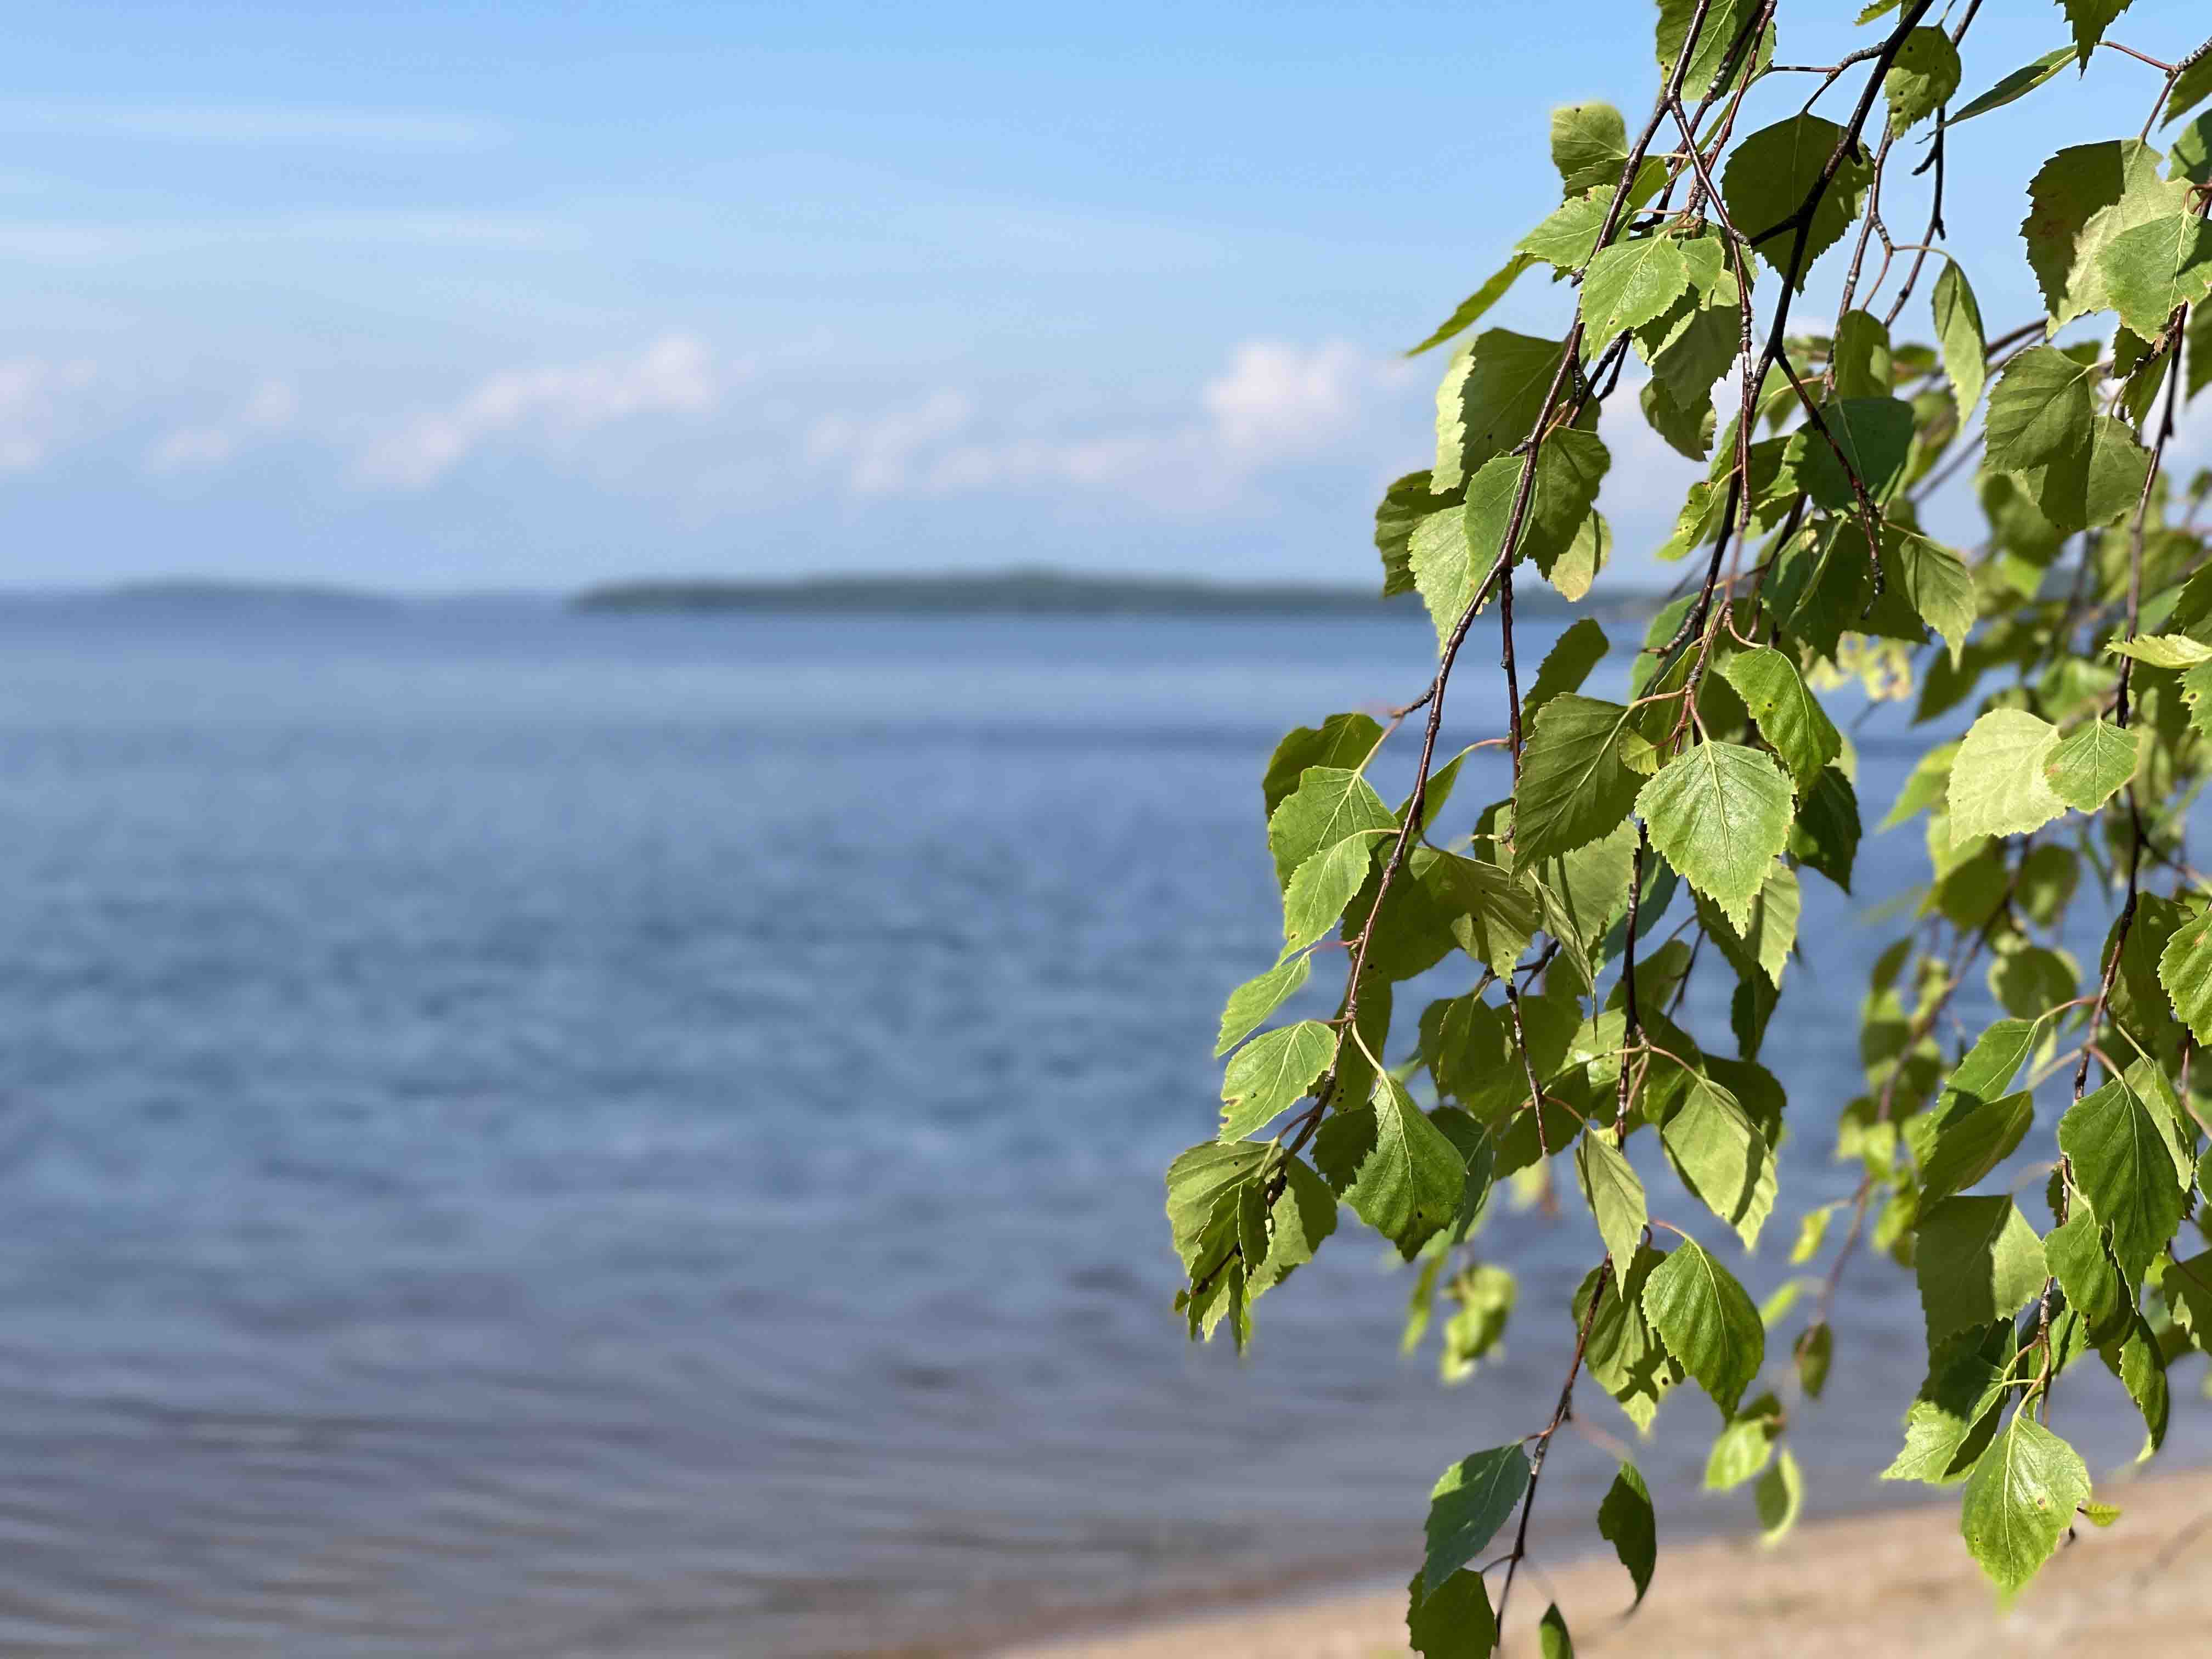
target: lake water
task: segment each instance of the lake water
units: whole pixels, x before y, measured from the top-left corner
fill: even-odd
[[[1539,1426],[1571,1338],[1558,1302],[1596,1252],[1586,1218],[1501,1214],[1485,1237],[1525,1279],[1506,1354],[1455,1390],[1394,1348],[1407,1279],[1354,1232],[1262,1305],[1251,1357],[1182,1342],[1158,1174],[1213,1122],[1213,1025],[1225,989],[1271,960],[1278,928],[1256,783],[1283,728],[1419,690],[1433,643],[1413,622],[579,618],[527,605],[228,616],[0,605],[0,1650],[23,1654],[777,1656],[977,1645],[985,1632],[1298,1580],[1407,1570],[1434,1475],[1451,1458]],[[1834,1109],[1857,1090],[1854,1008],[1882,930],[1813,878],[1806,924],[1838,957],[1798,985],[1770,1048],[1799,1115],[1783,1207],[1746,1279],[1771,1287],[1800,1209],[1853,1186],[1828,1157]],[[1872,1365],[1797,1427],[1816,1511],[1900,1497],[1874,1483],[1917,1375],[1919,1311],[1909,1279],[1863,1260],[1844,1285],[1838,1353]],[[1668,1531],[1750,1524],[1748,1495],[1692,1492],[1716,1416],[1685,1389],[1644,1449]],[[2116,1385],[2093,1363],[2061,1393],[2059,1420],[2106,1468],[2140,1438]],[[1547,1472],[1541,1528],[1582,1548],[1610,1455],[1571,1438]],[[1886,807],[1911,750],[1880,718],[1860,732],[1869,820]],[[1917,830],[1863,849],[1863,899],[1917,873]],[[1498,678],[1470,660],[1454,695],[1463,739],[1486,734]],[[2177,1380],[2177,1452],[2201,1451],[2192,1372]],[[1626,1437],[1611,1402],[1586,1389],[1584,1422]],[[1724,1004],[1702,1001],[1692,1027],[1725,1031]],[[1504,792],[1495,765],[1456,804]]]

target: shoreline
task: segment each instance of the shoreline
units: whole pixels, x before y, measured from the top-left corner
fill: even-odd
[[[2142,1642],[2155,1652],[2185,1652],[2205,1641],[2201,1586],[2212,1565],[2212,1468],[2109,1478],[2097,1495],[2123,1507],[2121,1520],[2106,1530],[2085,1524],[2008,1611],[1958,1539],[1956,1501],[1860,1512],[1803,1523],[1775,1550],[1764,1550],[1751,1535],[1712,1534],[1669,1547],[1663,1533],[1657,1571],[1642,1607],[1626,1619],[1633,1587],[1612,1554],[1583,1555],[1547,1572],[1534,1555],[1513,1592],[1504,1654],[1535,1654],[1534,1627],[1549,1601],[1559,1602],[1581,1653],[1656,1659],[1701,1659],[1708,1654],[1850,1659],[1893,1654],[1947,1656],[2058,1653],[2081,1638]],[[1403,1589],[1375,1587],[1317,1584],[1204,1610],[1093,1624],[1087,1632],[907,1652],[969,1652],[1000,1659],[1395,1659],[1405,1654]]]

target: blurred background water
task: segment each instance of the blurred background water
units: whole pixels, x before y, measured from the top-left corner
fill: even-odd
[[[1596,1253],[1586,1218],[1498,1214],[1486,1247],[1525,1275],[1505,1353],[1455,1390],[1395,1347],[1408,1277],[1355,1231],[1262,1304],[1251,1357],[1182,1343],[1158,1174],[1213,1124],[1212,1030],[1225,990],[1272,960],[1279,926],[1260,823],[1259,772],[1284,728],[1418,690],[1433,646],[1422,620],[606,618],[525,605],[239,611],[10,602],[0,607],[0,1649],[25,1653],[775,1656],[976,1645],[984,1632],[1306,1578],[1406,1570],[1434,1475],[1451,1458],[1538,1426],[1565,1361],[1564,1291]],[[1796,1214],[1853,1186],[1830,1156],[1835,1109],[1856,1091],[1856,1004],[1885,930],[1858,912],[1925,868],[1916,829],[1865,843],[1856,903],[1809,877],[1805,930],[1822,937],[1767,1047],[1794,1103],[1783,1207],[1745,1275],[1756,1293],[1779,1281]],[[1839,1304],[1839,1386],[1792,1430],[1818,1511],[1908,1496],[1875,1483],[1918,1375],[1919,1310],[1909,1278],[1863,1259]],[[1684,1389],[1643,1449],[1668,1529],[1748,1525],[1748,1494],[1695,1494],[1713,1408]],[[2125,1462],[2141,1437],[2117,1385],[2092,1363],[2059,1410],[2100,1470]],[[1547,1472],[1543,1526],[1581,1548],[1611,1455],[1570,1439]],[[1857,730],[1869,825],[1917,750],[1887,710]],[[1486,642],[1455,684],[1453,726],[1480,737],[1498,693]],[[1717,969],[1686,1021],[1725,1050],[1726,974]],[[2184,1373],[2172,1450],[2203,1449]],[[1505,787],[1494,763],[1454,804],[1468,813]],[[1611,1402],[1586,1389],[1583,1419],[1629,1437]]]

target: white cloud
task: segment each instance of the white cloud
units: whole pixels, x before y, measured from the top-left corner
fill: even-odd
[[[88,386],[93,379],[92,365],[84,362],[22,357],[0,360],[0,472],[19,472],[33,470],[44,463],[70,421],[75,395]]]
[[[1288,463],[1331,456],[1358,459],[1377,443],[1388,404],[1409,379],[1405,366],[1339,341],[1310,345],[1252,340],[1236,346],[1226,370],[1198,387],[1190,416],[1100,430],[1009,432],[963,392],[943,389],[905,407],[872,416],[833,415],[817,419],[806,435],[807,459],[840,472],[846,488],[857,495],[945,495],[1006,488],[1069,488],[1126,495],[1164,510],[1208,510],[1232,504],[1261,473]]]
[[[649,414],[704,414],[720,401],[720,384],[708,347],[695,337],[672,333],[630,356],[501,373],[485,380],[455,404],[411,415],[360,456],[356,472],[366,481],[406,489],[427,488],[487,442],[525,430],[551,437],[572,437],[613,422]]]
[[[280,433],[291,425],[297,413],[297,397],[289,382],[272,380],[262,383],[240,406],[224,419],[206,424],[178,428],[164,434],[148,450],[146,466],[155,474],[168,474],[213,468],[228,462],[245,444]]]

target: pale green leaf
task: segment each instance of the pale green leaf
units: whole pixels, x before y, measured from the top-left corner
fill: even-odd
[[[2051,346],[2036,345],[2019,354],[2007,366],[1992,391],[1986,422],[1988,464],[2000,470],[2020,471],[2043,465],[2087,442],[2094,410],[2095,371]]]
[[[1768,1394],[1746,1406],[1741,1413],[1725,1425],[1711,1449],[1702,1479],[1704,1490],[1730,1491],[1759,1474],[1770,1460],[1779,1426],[1779,1404],[1773,1395]]]
[[[2051,787],[2044,769],[2060,742],[2057,729],[2023,710],[2007,708],[1984,713],[1971,727],[1951,768],[1948,796],[1952,845],[1959,847],[1982,835],[2002,836],[2023,834],[2040,827],[2065,811],[2065,803]]]
[[[1458,306],[1453,313],[1428,337],[1404,354],[1407,356],[1418,356],[1459,335],[1486,314],[1535,261],[1528,252],[1516,251],[1499,270]]]
[[[1747,1249],[1753,1246],[1773,1204],[1777,1186],[1771,1155],[1762,1133],[1731,1091],[1699,1073],[1682,1073],[1686,1086],[1680,1100],[1661,1127],[1662,1144],[1687,1188],[1717,1216],[1735,1230]]]
[[[1910,31],[1898,50],[1883,82],[1889,109],[1889,130],[1899,136],[1933,113],[1956,93],[1963,70],[1959,52],[1942,28],[1921,27]]]
[[[1986,344],[1984,325],[1976,296],[1962,269],[1955,262],[1948,262],[1933,285],[1931,296],[1934,325],[1946,371],[1949,378],[1960,424],[1964,425],[1978,402],[1986,380]]]
[[[1415,878],[1449,921],[1449,930],[1461,948],[1501,975],[1510,972],[1525,950],[1540,921],[1540,907],[1534,893],[1503,867],[1476,859],[1423,848],[1414,857]]]
[[[1304,984],[1310,973],[1310,956],[1303,953],[1292,956],[1232,991],[1222,1013],[1216,1056],[1224,1054],[1268,1018],[1271,1013]]]
[[[2134,509],[2142,497],[2149,472],[2150,455],[2127,422],[2110,416],[2099,416],[2092,421],[2081,447],[2019,476],[2043,518],[2060,531],[2075,532],[2114,523]]]
[[[2039,1038],[2039,1022],[2027,1018],[2006,1018],[1989,1025],[1947,1082],[1947,1088],[1957,1093],[1987,1101],[2005,1092]]]
[[[1965,1486],[1960,1528],[1968,1547],[1988,1577],[2008,1595],[2018,1591],[2037,1573],[2071,1522],[2076,1508],[2091,1497],[2091,1485],[2085,1464],[2069,1444],[2035,1421],[2032,1411],[2021,1407],[1983,1454]]]
[[[1313,766],[1358,769],[1382,739],[1382,727],[1372,717],[1361,712],[1330,714],[1319,727],[1296,727],[1283,738],[1273,752],[1263,778],[1264,808],[1270,818],[1285,799],[1297,790],[1306,770]],[[1285,882],[1290,871],[1279,872]]]
[[[1531,260],[1545,263],[1563,273],[1579,270],[1591,260],[1608,214],[1608,199],[1601,195],[1572,197],[1553,210],[1516,244],[1516,253]]]
[[[1791,1249],[1789,1260],[1792,1266],[1801,1266],[1810,1261],[1820,1250],[1836,1206],[1832,1205],[1824,1205],[1805,1213],[1801,1218],[1799,1233]]]
[[[1705,9],[1705,18],[1684,70],[1680,92],[1692,103],[1708,92],[1727,60],[1729,49],[1760,8],[1759,0],[1711,0]],[[1655,43],[1657,60],[1662,76],[1671,75],[1699,8],[1698,0],[1659,0]],[[1753,52],[1756,65],[1761,68],[1772,58],[1774,27],[1769,22]]]
[[[1723,664],[1722,672],[1743,700],[1765,739],[1785,762],[1802,790],[1810,786],[1820,772],[1842,752],[1842,737],[1816,698],[1805,685],[1790,658],[1771,647],[1764,647],[1736,654]]]
[[[2009,1197],[1997,1196],[1954,1196],[1922,1211],[1913,1261],[1930,1346],[1955,1332],[2009,1317],[2039,1291],[2047,1273],[2040,1240]]]
[[[2170,997],[2174,1010],[2203,1045],[2212,1045],[2212,915],[2201,899],[2191,903],[2160,955],[2158,969],[2160,981]]]
[[[1994,86],[1947,118],[1947,125],[1953,126],[2002,106],[2030,93],[2057,76],[2075,57],[2073,47],[2062,47],[2005,76]]]
[[[1569,196],[1617,182],[1629,156],[1626,123],[1620,111],[1607,102],[1591,100],[1554,108],[1550,118],[1550,153],[1561,179],[1563,192]]]
[[[1425,1528],[1426,1548],[1422,1576],[1425,1586],[1431,1594],[1482,1551],[1515,1511],[1528,1486],[1530,1473],[1528,1456],[1517,1442],[1471,1455],[1448,1468],[1433,1486]]]
[[[1369,831],[1396,829],[1396,819],[1358,770],[1328,766],[1310,766],[1301,774],[1297,788],[1279,805],[1270,817],[1267,834],[1279,878],[1285,884],[1305,860],[1346,839]]]
[[[1887,547],[1894,553],[1899,585],[1914,611],[1947,641],[1955,664],[1978,618],[1978,605],[1972,577],[1958,554],[1917,531],[1899,525],[1886,527]]]
[[[2001,1407],[2014,1391],[2008,1386],[2016,1348],[2016,1333],[2012,1321],[1993,1321],[1931,1344],[1929,1375],[1905,1413],[1904,1447],[1880,1478],[1885,1480],[1911,1480],[1940,1486],[1966,1477],[1995,1431]]]
[[[1647,824],[1651,843],[1695,889],[1712,900],[1740,930],[1747,927],[1753,902],[1765,880],[1770,865],[1787,844],[1793,811],[1790,780],[1768,755],[1738,744],[1710,742],[1697,745],[1668,763],[1639,791],[1635,807]]]
[[[1226,1066],[1221,1093],[1223,1105],[1220,1139],[1235,1142],[1262,1127],[1304,1096],[1334,1060],[1338,1039],[1334,1029],[1318,1021],[1306,1020],[1264,1034],[1237,1052]]]
[[[2087,813],[2100,810],[2136,773],[2138,752],[2138,733],[2100,718],[2081,726],[2062,740],[2045,763],[2045,775],[2055,793],[2069,805]]]
[[[1726,1417],[1734,1417],[1743,1392],[1764,1364],[1765,1333],[1752,1300],[1731,1274],[1695,1241],[1685,1239],[1650,1271],[1643,1288],[1642,1308],[1668,1349],[1702,1385]]]
[[[2178,306],[2198,304],[2212,293],[2212,229],[2195,212],[2179,211],[2136,225],[2113,238],[2097,256],[2106,293],[2124,325],[2147,341],[2162,337],[2172,313]]]
[[[2195,667],[2212,660],[2212,647],[2185,635],[2175,634],[2149,635],[2107,642],[2106,649],[2118,655],[2130,657],[2156,668],[2178,670]]]
[[[1582,313],[1585,324],[1582,350],[1585,363],[1593,359],[1619,334],[1640,327],[1663,314],[1690,286],[1689,272],[1679,244],[1670,237],[1661,235],[1610,245],[1595,254],[1588,267],[1582,290]]]
[[[1577,1177],[1610,1258],[1617,1264],[1632,1262],[1647,1222],[1646,1198],[1642,1182],[1625,1155],[1613,1145],[1608,1135],[1593,1126],[1578,1139],[1575,1157]]]
[[[1490,572],[1487,566],[1476,569],[1467,540],[1467,520],[1462,506],[1455,505],[1423,518],[1413,527],[1407,542],[1407,563],[1411,580],[1432,621],[1440,654]],[[1468,490],[1497,489],[1502,473],[1507,489],[1519,472],[1519,462],[1499,459],[1486,464]]]
[[[1374,841],[1389,830],[1366,830],[1342,838],[1299,865],[1284,894],[1284,935],[1285,950],[1298,950],[1315,942],[1335,927],[1346,907],[1366,880],[1371,863]]]
[[[2185,187],[2159,177],[2160,152],[2138,140],[2112,140],[2063,149],[2042,166],[2029,186],[2030,212],[2020,227],[2053,325],[2112,304],[2100,256],[2106,246],[2130,228],[2182,210]]]
[[[1571,1633],[1559,1607],[1554,1603],[1548,1606],[1540,1622],[1538,1631],[1540,1659],[1573,1659],[1574,1647]]]

